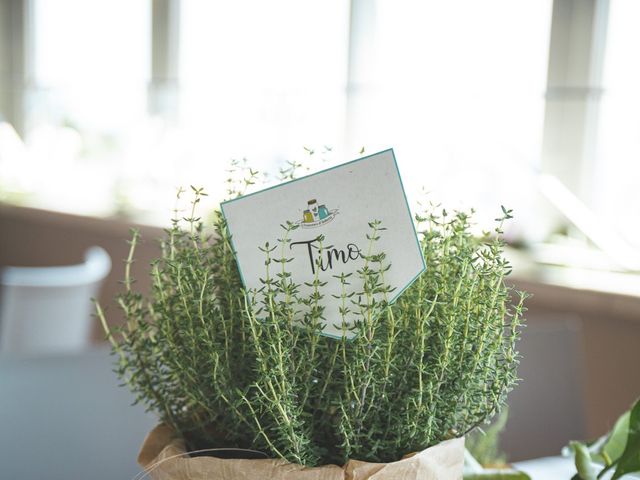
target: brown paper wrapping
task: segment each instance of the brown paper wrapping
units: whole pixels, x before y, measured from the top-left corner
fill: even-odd
[[[462,479],[464,456],[464,438],[459,438],[446,441],[398,461],[390,463],[373,463],[351,460],[343,467],[332,465],[310,468],[280,460],[272,459],[249,460],[243,459],[223,459],[212,457],[189,457],[186,453],[184,442],[168,426],[160,424],[150,432],[144,442],[138,457],[138,462],[147,472],[146,478],[157,480],[328,480],[458,480]]]

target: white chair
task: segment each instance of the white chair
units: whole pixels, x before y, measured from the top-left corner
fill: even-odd
[[[107,252],[100,247],[92,247],[85,253],[85,262],[80,265],[47,267],[6,267],[0,270],[0,354],[33,354],[78,351],[87,347],[90,339],[92,304],[91,299],[97,296],[101,283],[111,270],[111,260]]]

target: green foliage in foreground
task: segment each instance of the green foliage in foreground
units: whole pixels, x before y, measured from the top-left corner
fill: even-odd
[[[506,425],[508,417],[508,408],[505,408],[487,428],[477,429],[467,435],[465,439],[465,459],[463,476],[464,480],[498,480],[502,479],[523,480],[531,480],[526,473],[515,470],[512,466],[508,465],[506,455],[500,451],[499,444],[500,436]]]
[[[578,442],[571,442],[565,453],[574,453],[577,474],[571,480],[595,480],[602,477],[607,472],[613,470],[612,480],[622,478],[626,475],[640,472],[640,399],[638,399],[629,411],[625,412],[616,422],[612,430],[608,434],[589,444],[585,444]],[[602,466],[599,472],[597,466]]]
[[[343,283],[342,314],[356,315],[355,339],[333,339],[321,335],[323,284],[317,279],[312,282],[313,294],[304,298],[286,270],[287,232],[295,227],[287,224],[278,245],[265,245],[264,289],[244,294],[223,217],[216,213],[213,234],[208,235],[195,211],[202,192],[196,189],[191,218],[175,220],[162,243],[162,255],[152,266],[153,289],[148,298],[135,291],[128,272],[119,301],[127,320],[119,330],[110,332],[99,307],[98,311],[119,359],[117,372],[142,403],[185,436],[190,447],[248,447],[263,450],[270,455],[307,465],[342,463],[349,457],[369,461],[394,461],[407,454],[464,434],[496,414],[516,381],[517,353],[515,347],[520,332],[524,293],[515,296],[504,280],[511,268],[502,256],[501,223],[511,215],[506,209],[493,237],[476,238],[471,234],[468,214],[428,211],[415,217],[428,270],[390,306],[385,299],[390,290],[384,283],[385,256],[374,248],[384,226],[371,222],[370,249],[358,274],[364,281],[364,288],[354,293],[346,275],[336,277]],[[133,261],[138,235],[134,233],[126,271]],[[306,312],[301,322],[294,321],[300,311]]]
[[[508,408],[504,408],[500,414],[494,420],[490,425],[481,429],[477,429],[469,434],[465,439],[465,447],[475,460],[484,467],[500,467],[505,466],[507,462],[507,458],[500,448],[500,436],[506,425],[508,417]]]

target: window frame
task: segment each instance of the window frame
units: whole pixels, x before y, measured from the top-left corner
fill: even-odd
[[[594,181],[599,111],[603,88],[603,76],[608,24],[609,0],[553,0],[552,12],[544,122],[541,158],[541,171],[556,177],[584,203],[591,207],[593,200],[591,194]]]

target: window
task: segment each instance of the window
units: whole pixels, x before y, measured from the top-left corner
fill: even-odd
[[[503,201],[518,212],[528,212],[537,200],[534,171],[540,168],[547,84],[552,14],[552,0],[397,0],[316,2],[239,0],[234,2],[207,0],[162,1],[24,0],[33,10],[33,19],[24,14],[26,71],[24,146],[5,123],[0,130],[0,198],[19,197],[36,206],[100,215],[127,213],[142,221],[165,222],[177,185],[200,184],[220,199],[229,159],[248,157],[252,165],[268,171],[284,160],[302,157],[302,147],[333,147],[335,161],[356,157],[362,146],[369,152],[394,146],[409,195],[415,199],[424,186],[432,199],[453,207],[474,205],[486,219],[491,219]],[[599,146],[596,166],[576,163],[576,169],[594,168],[600,181],[594,189],[597,207],[608,214],[634,238],[635,230],[623,218],[636,213],[631,189],[619,188],[620,181],[638,173],[633,158],[639,147],[633,133],[637,115],[630,106],[639,102],[631,47],[637,43],[632,21],[640,14],[633,0],[612,0],[605,72],[606,90],[600,112]],[[171,79],[156,78],[156,60],[171,64]],[[157,37],[155,33],[172,28],[171,34]],[[172,88],[156,88],[168,79]],[[0,109],[4,90],[0,76]]]
[[[121,0],[34,0],[31,36],[33,41],[32,50],[27,53],[32,62],[32,79],[26,90],[26,118],[25,139],[28,153],[19,167],[32,179],[31,192],[33,202],[47,208],[94,214],[105,214],[113,212],[113,199],[118,197],[118,191],[129,170],[137,168],[133,155],[146,121],[146,95],[149,65],[149,2]]]
[[[343,142],[349,15],[348,2],[302,2],[298,0],[213,2],[206,0],[193,0],[182,3],[180,34],[180,118],[182,130],[188,134],[194,171],[211,180],[212,188],[221,188],[220,177],[230,158],[248,157],[257,168],[272,168],[277,162],[298,157],[304,146],[323,145],[338,146]]]
[[[370,82],[362,86],[362,102],[367,108],[356,112],[356,143],[366,143],[369,149],[393,146],[402,162],[401,167],[408,187],[415,196],[423,186],[431,193],[430,197],[451,206],[478,206],[480,211],[495,216],[501,201],[520,202],[528,187],[522,183],[537,164],[541,147],[551,10],[551,1],[471,0],[425,1],[396,0],[378,2],[374,72]]]
[[[640,83],[640,62],[637,56],[637,47],[640,43],[640,31],[637,26],[640,15],[640,3],[633,0],[613,0],[610,5],[608,35],[604,68],[604,90],[600,109],[597,153],[594,177],[594,195],[593,204],[599,216],[615,226],[624,239],[635,246],[640,248],[640,226],[637,221],[640,217],[640,205],[638,194],[640,186],[640,94],[638,87]]]

